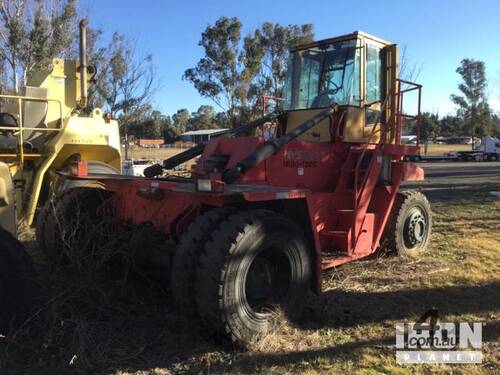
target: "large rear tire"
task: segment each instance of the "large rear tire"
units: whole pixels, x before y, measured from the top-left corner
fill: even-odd
[[[49,198],[41,208],[38,213],[35,225],[35,232],[36,240],[39,250],[46,255],[50,251],[50,247],[53,246],[53,243],[47,244],[45,238],[46,227],[50,214],[55,208],[54,199]],[[65,179],[56,186],[55,199],[57,200],[61,199],[64,193],[74,188],[81,188],[81,187],[102,189],[103,187],[99,182],[92,180],[75,180]],[[119,174],[119,171],[110,165],[99,161],[88,161],[88,172],[91,174],[97,173],[106,174]],[[53,230],[51,227],[49,230]]]
[[[90,252],[97,249],[100,242],[106,234],[106,226],[110,224],[112,216],[111,209],[108,204],[113,194],[106,190],[89,187],[76,187],[65,192],[55,201],[48,205],[45,219],[44,232],[39,234],[39,242],[42,241],[44,245],[40,247],[50,260],[57,261],[72,254],[75,249]]]
[[[397,194],[394,204],[381,241],[381,247],[400,256],[417,256],[426,250],[429,242],[432,230],[432,214],[430,204],[425,195],[417,191],[405,191]]]
[[[294,321],[300,317],[305,306],[304,302],[310,286],[312,273],[310,256],[305,238],[295,223],[276,213],[264,210],[239,211],[221,223],[204,249],[196,275],[196,300],[198,311],[205,325],[213,332],[229,338],[235,344],[245,347],[261,334],[269,330],[276,316],[276,311],[281,309],[287,318]]]
[[[195,300],[194,293],[195,288],[194,283],[196,270],[198,263],[198,259],[203,250],[206,243],[222,221],[236,210],[228,206],[224,208],[214,208],[198,217],[191,223],[182,236],[180,242],[175,251],[171,271],[171,281],[170,283],[174,302],[179,311],[190,321],[196,321],[198,317]]]
[[[28,318],[36,305],[37,299],[39,295],[39,287],[36,280],[35,271],[32,263],[22,244],[11,234],[0,227],[0,334],[6,334],[13,328],[18,327]]]

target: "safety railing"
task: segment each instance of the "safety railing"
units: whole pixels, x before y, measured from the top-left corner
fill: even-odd
[[[354,208],[357,209],[363,188],[366,184],[369,173],[365,173],[363,180],[359,185],[359,177],[361,165],[367,150],[376,134],[381,134],[375,147],[380,148],[382,144],[387,143],[389,133],[389,143],[394,136],[394,142],[399,145],[401,144],[402,130],[405,120],[415,124],[415,128],[417,139],[415,147],[419,147],[420,141],[421,103],[421,93],[422,85],[401,79],[397,79],[397,84],[396,93],[392,95],[387,95],[382,105],[382,110],[379,114],[377,119],[367,140],[364,144],[354,169],[354,193],[355,201]],[[404,94],[417,91],[416,115],[406,114],[404,110]],[[382,115],[387,107],[387,102],[395,95],[395,102],[396,110],[392,109],[391,117],[384,123],[381,122]],[[367,172],[372,168],[375,158],[371,158]],[[391,126],[394,134],[390,134]]]
[[[252,108],[251,113],[252,118],[255,118],[261,116],[265,116],[268,111],[269,106],[270,108],[269,102],[273,101],[276,102],[276,107],[283,99],[284,98],[268,95],[261,95],[256,102]]]
[[[395,114],[396,118],[396,132],[395,136],[396,144],[401,144],[402,132],[405,121],[410,124],[415,124],[416,140],[416,147],[420,146],[420,135],[421,113],[421,95],[422,85],[401,79],[398,79],[397,99],[398,108]],[[405,101],[404,100],[405,94],[415,91],[417,92],[417,103],[416,114],[412,115],[405,113],[404,108]]]
[[[283,98],[270,95],[261,95],[256,102],[252,108],[251,114],[251,118],[255,119],[262,116],[265,116],[269,113],[274,111],[279,105]],[[276,121],[273,121],[269,123],[263,123],[259,128],[261,133],[257,132],[267,140],[276,136],[278,131]],[[270,102],[275,102],[274,108],[271,108]]]
[[[29,153],[25,152],[24,147],[25,138],[23,133],[28,131],[37,132],[57,132],[61,131],[63,125],[62,121],[63,117],[63,112],[61,100],[46,98],[40,98],[27,96],[0,94],[0,100],[13,100],[17,101],[17,119],[16,117],[17,126],[7,126],[0,124],[0,134],[4,132],[13,132],[17,139],[16,144],[17,153],[0,153],[0,158],[7,159],[17,159],[21,165],[27,157],[32,158],[42,157],[42,154],[36,153]],[[47,113],[49,103],[53,102],[57,104],[59,108],[59,117],[56,123],[56,127],[51,128],[35,127],[24,127],[23,102],[41,102],[47,104]]]
[[[396,93],[391,95],[387,95],[382,105],[382,110],[379,115],[366,142],[364,144],[355,165],[354,172],[354,188],[353,186],[354,203],[353,226],[355,234],[351,238],[353,248],[361,225],[358,221],[358,214],[363,192],[367,185],[370,173],[378,156],[377,151],[380,150],[383,144],[394,142],[399,145],[401,144],[402,129],[405,120],[415,122],[416,126],[417,140],[415,147],[419,147],[420,137],[420,124],[421,116],[420,111],[421,91],[422,85],[404,80],[398,79],[397,84]],[[418,97],[417,102],[417,115],[409,115],[404,113],[404,94],[417,90]],[[362,182],[359,185],[360,171],[362,163],[370,144],[374,150],[374,153],[365,172]],[[383,124],[381,118],[383,113],[387,108],[387,101],[395,99],[395,108],[391,108],[391,115]],[[377,134],[381,134],[375,145],[370,142]]]

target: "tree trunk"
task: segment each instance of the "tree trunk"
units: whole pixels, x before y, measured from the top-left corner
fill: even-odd
[[[17,68],[16,59],[16,54],[14,53],[12,53],[12,65],[13,75],[12,80],[13,78],[13,83],[14,93],[17,95],[19,93],[18,80]]]
[[[29,67],[25,67],[23,70],[23,86],[26,86],[27,84],[28,68]]]
[[[125,148],[125,160],[128,160],[128,151],[129,147],[128,134],[128,124],[127,109],[124,108],[123,115],[124,113],[123,119],[124,117],[125,121],[123,125],[124,132]]]
[[[471,119],[471,127],[472,137],[471,135],[472,141],[471,148],[472,152],[474,150],[475,138],[475,117],[477,116],[472,116]]]

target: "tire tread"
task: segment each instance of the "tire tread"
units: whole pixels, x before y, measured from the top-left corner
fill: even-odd
[[[404,250],[399,248],[397,238],[397,229],[399,221],[404,220],[402,207],[409,201],[416,198],[416,199],[424,201],[428,206],[428,201],[424,194],[416,190],[408,190],[404,191],[398,192],[394,203],[381,240],[381,248],[398,255],[407,255]],[[430,205],[428,212],[431,215]],[[430,221],[431,217],[429,217]]]
[[[171,287],[174,303],[179,311],[183,313],[190,321],[196,321],[198,316],[194,294],[194,284],[195,274],[198,262],[197,258],[202,251],[205,243],[211,236],[213,231],[217,228],[221,221],[227,218],[235,209],[230,207],[212,209],[198,217],[190,224],[181,238],[174,255],[171,271]]]
[[[6,282],[7,286],[6,291],[7,295],[1,296],[1,300],[8,303],[3,303],[0,312],[0,333],[7,333],[11,327],[20,326],[32,311],[36,303],[39,293],[39,287],[36,278],[35,270],[30,257],[21,242],[16,239],[12,234],[0,227],[0,273]]]

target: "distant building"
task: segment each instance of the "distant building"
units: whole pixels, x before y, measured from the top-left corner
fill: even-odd
[[[139,147],[148,148],[158,148],[162,146],[164,144],[164,140],[162,139],[139,139],[137,143],[137,144]]]
[[[189,131],[182,134],[177,137],[177,141],[188,142],[199,143],[208,142],[212,136],[218,133],[228,130],[229,129],[208,129],[206,130],[201,130]]]

